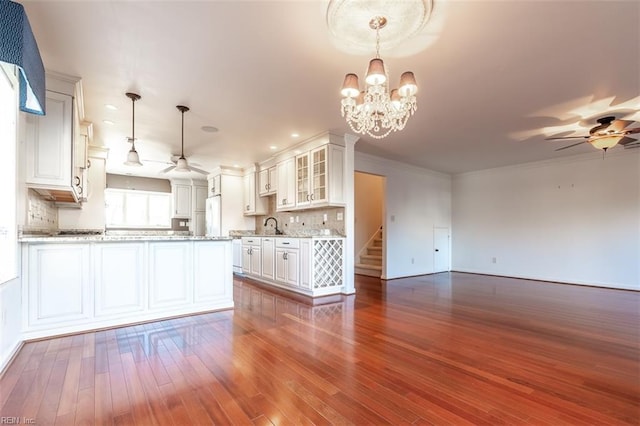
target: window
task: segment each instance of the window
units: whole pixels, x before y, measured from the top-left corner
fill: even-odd
[[[171,206],[172,198],[170,193],[166,193],[134,190],[116,189],[105,189],[106,217],[106,228],[171,228]]]
[[[18,109],[18,84],[14,72],[15,66],[0,63],[0,147],[2,154],[0,158],[0,199],[4,207],[0,209],[0,284],[17,277],[17,256],[18,250],[16,224],[17,193],[16,174],[16,150],[17,140],[16,136]]]

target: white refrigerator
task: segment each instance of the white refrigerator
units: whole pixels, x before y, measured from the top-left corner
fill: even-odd
[[[221,196],[219,195],[217,196],[213,196],[206,199],[206,214],[205,218],[206,232],[206,236],[222,236],[222,231],[221,227],[222,223],[221,214]]]

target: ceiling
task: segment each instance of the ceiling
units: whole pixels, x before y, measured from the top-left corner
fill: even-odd
[[[340,87],[346,72],[356,72],[362,80],[369,59],[374,56],[374,33],[369,54],[351,54],[331,40],[326,21],[327,1],[21,1],[26,10],[47,70],[82,77],[86,121],[93,122],[95,143],[110,147],[107,172],[151,176],[166,168],[171,155],[180,153],[180,103],[191,108],[185,115],[185,154],[192,164],[208,171],[219,165],[244,167],[325,131],[341,134],[351,131],[340,114]],[[378,141],[364,136],[356,143],[356,150],[451,174],[590,152],[601,155],[588,144],[557,152],[553,150],[572,141],[545,141],[545,136],[583,134],[604,114],[640,121],[640,1],[454,1],[434,0],[433,14],[421,33],[417,49],[415,39],[396,47],[381,48],[394,87],[403,71],[413,70],[418,83],[418,110],[404,129]],[[136,147],[145,166],[137,168],[123,166],[131,133],[131,102],[124,94],[131,90],[143,97],[136,104]],[[219,128],[214,134],[202,131],[202,125]],[[106,104],[115,105],[118,110],[105,109]],[[176,171],[162,176],[177,177]]]

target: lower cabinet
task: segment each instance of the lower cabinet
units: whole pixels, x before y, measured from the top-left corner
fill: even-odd
[[[274,262],[275,250],[275,238],[270,238],[261,238],[262,267],[261,272],[261,276],[266,279],[273,280],[275,279],[275,266]]]
[[[343,289],[345,272],[344,263],[344,238],[336,237],[321,237],[299,238],[281,237],[243,237],[243,274],[262,282],[312,296],[321,296],[341,293]]]
[[[188,304],[192,297],[189,276],[191,269],[189,262],[190,255],[189,250],[191,246],[189,242],[154,242],[149,244],[149,253],[150,257],[149,268],[149,305],[151,309],[169,306],[178,306]]]
[[[28,285],[22,285],[27,294],[22,298],[28,302],[26,323],[30,325],[39,325],[45,327],[55,326],[61,324],[71,324],[89,320],[93,316],[91,301],[92,288],[86,284],[90,282],[91,271],[89,266],[90,248],[88,244],[53,244],[49,245],[33,245],[28,247],[26,254],[30,261],[25,265],[23,252],[23,268],[27,269]]]
[[[178,315],[233,308],[232,246],[230,240],[211,240],[187,241],[153,241],[62,243],[23,243],[22,251],[23,303],[23,339],[27,340],[158,319]]]
[[[299,256],[299,239],[287,239],[281,238],[276,243],[275,255],[276,259],[276,281],[277,281],[290,286],[298,286]]]
[[[242,270],[244,274],[252,275],[260,277],[262,269],[261,264],[261,237],[242,237],[242,248],[243,252],[242,257]]]
[[[144,243],[114,243],[96,246],[94,252],[95,307],[95,317],[102,317],[117,314],[125,314],[141,312],[145,309],[145,302],[146,274],[143,267],[144,263]]]
[[[201,303],[218,302],[233,299],[232,286],[227,285],[226,279],[233,274],[233,262],[229,260],[234,256],[229,251],[227,245],[200,243],[193,245],[193,298],[194,302]],[[212,271],[218,271],[223,273],[212,273]]]

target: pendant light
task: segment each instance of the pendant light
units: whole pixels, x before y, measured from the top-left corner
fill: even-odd
[[[180,105],[175,107],[181,112],[182,118],[182,126],[181,133],[182,137],[181,144],[181,154],[177,161],[176,166],[174,170],[177,172],[189,172],[190,170],[188,163],[184,155],[184,113],[190,110],[188,107]]]
[[[132,102],[132,134],[131,138],[128,138],[132,145],[127,155],[127,158],[123,165],[130,166],[142,166],[142,163],[140,161],[139,156],[135,148],[135,101],[141,99],[141,96],[135,93],[127,92],[126,95]]]

